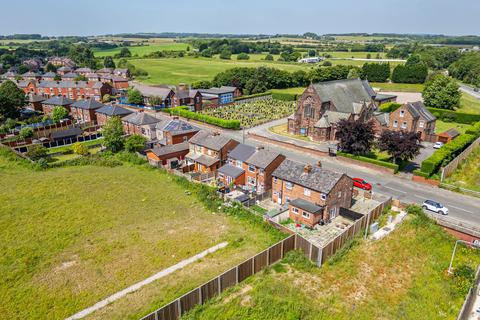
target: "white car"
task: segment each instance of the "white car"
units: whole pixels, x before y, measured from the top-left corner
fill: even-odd
[[[436,149],[441,149],[439,148],[443,147],[444,143],[442,142],[436,142],[435,144],[434,142],[433,148]]]
[[[422,204],[422,208],[442,215],[448,215],[448,208],[437,202],[432,200],[427,200]]]

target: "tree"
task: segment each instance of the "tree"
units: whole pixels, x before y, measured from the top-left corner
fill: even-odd
[[[131,52],[127,47],[123,47],[120,52],[120,53],[115,56],[118,58],[127,58],[132,56]]]
[[[265,56],[265,60],[268,61],[273,61],[274,59],[273,55],[269,54]]]
[[[142,105],[144,102],[143,96],[139,90],[137,89],[132,88],[128,90],[128,103],[133,104]]]
[[[80,155],[84,156],[89,154],[89,152],[88,147],[87,147],[83,144],[79,142],[77,142],[73,144],[72,149],[74,154]]]
[[[26,154],[27,157],[33,160],[36,160],[47,157],[48,149],[42,145],[36,144],[28,147]]]
[[[145,147],[146,142],[146,138],[140,135],[135,134],[128,137],[125,142],[125,150],[129,152],[138,152],[142,151]]]
[[[22,139],[24,139],[31,138],[33,135],[33,129],[30,127],[24,127],[20,130],[19,135]]]
[[[421,60],[419,55],[415,54],[409,57],[405,65],[399,65],[394,68],[392,75],[392,81],[396,83],[424,83],[428,75],[428,69],[426,65]]]
[[[80,74],[79,76],[78,74],[77,78],[76,76],[74,80],[77,81],[88,81],[88,78],[85,76]]]
[[[84,45],[79,45],[77,46],[71,46],[68,55],[70,58],[78,64],[82,66],[88,67],[92,69],[96,69],[97,67],[97,63],[94,56],[93,52],[88,46]]]
[[[102,101],[103,103],[107,103],[111,101],[112,99],[112,98],[110,94],[106,94],[102,97]]]
[[[110,56],[106,56],[103,63],[105,68],[110,68],[114,69],[115,67],[115,62],[114,62],[112,57]]]
[[[362,78],[367,79],[370,81],[377,82],[386,82],[387,80],[390,76],[390,65],[387,63],[365,63],[362,68]]]
[[[228,50],[226,49],[222,51],[219,56],[220,59],[229,60],[231,59],[231,52]]]
[[[48,72],[55,72],[57,71],[57,67],[49,62],[45,67],[45,71]]]
[[[398,131],[394,131],[386,130],[382,132],[382,133],[377,143],[378,148],[382,151],[386,151],[391,157],[393,162],[395,163],[399,160],[404,161],[411,160],[420,153],[420,137],[419,133],[414,132]]]
[[[348,79],[356,79],[361,78],[362,69],[361,71],[361,69],[357,67],[353,67],[349,72],[347,78]]]
[[[337,137],[339,141],[338,145],[340,150],[340,151],[357,155],[362,155],[370,152],[374,142],[375,134],[372,121],[367,122],[341,119],[337,124]]]
[[[61,81],[61,76],[57,74],[54,76],[54,81]]]
[[[426,82],[424,90],[422,94],[426,106],[434,108],[447,109],[452,110],[459,106],[461,94],[459,90],[459,87],[455,80],[452,78],[439,73],[433,76]]]
[[[163,104],[163,100],[162,97],[158,96],[151,96],[153,97],[149,97],[148,100],[149,104],[153,106],[159,106]]]
[[[60,121],[61,120],[66,118],[69,114],[68,110],[62,106],[56,106],[53,108],[52,115],[52,119],[55,123],[59,123]]]
[[[315,57],[317,55],[317,51],[314,49],[310,49],[308,52],[308,56],[311,57]]]
[[[324,61],[322,65],[326,67],[328,67],[332,66],[332,62],[330,61]]]
[[[249,60],[250,58],[251,57],[247,54],[245,53],[241,53],[237,55],[237,60]]]
[[[0,85],[0,117],[7,118],[9,117],[14,118],[18,117],[20,109],[27,104],[24,91],[17,87],[15,83],[9,80],[7,80]]]
[[[200,80],[192,83],[192,85],[191,85],[193,89],[206,88],[211,88],[213,86],[211,82],[212,81],[204,80]]]
[[[102,134],[104,138],[103,144],[108,150],[113,152],[117,152],[123,149],[124,143],[124,137],[123,126],[121,121],[119,117],[111,117],[105,124],[102,129]]]

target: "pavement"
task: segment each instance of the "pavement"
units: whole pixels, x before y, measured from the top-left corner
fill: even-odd
[[[469,86],[461,84],[460,86],[460,90],[478,99],[480,99],[480,92],[475,92],[473,88]]]

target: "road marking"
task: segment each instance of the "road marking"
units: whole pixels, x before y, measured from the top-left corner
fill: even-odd
[[[383,187],[394,191],[402,193],[407,194],[407,192],[397,189],[383,185]]]
[[[202,252],[196,255],[181,261],[175,265],[167,268],[150,277],[127,288],[112,295],[90,307],[83,310],[65,319],[67,320],[80,319],[97,310],[104,307],[109,304],[132,292],[133,292],[148,284],[152,282],[168,275],[175,271],[184,267],[204,257],[209,254],[226,247],[228,243],[227,242],[223,242]]]
[[[471,214],[474,214],[474,212],[469,211],[465,209],[458,207],[455,206],[450,204],[446,204],[447,206],[448,207],[463,211]]]

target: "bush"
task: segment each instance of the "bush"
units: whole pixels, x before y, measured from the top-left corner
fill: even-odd
[[[392,112],[396,110],[400,107],[401,107],[401,104],[393,102],[387,102],[389,103],[385,103],[379,106],[380,111],[385,112]]]
[[[65,107],[61,106],[56,106],[53,108],[52,115],[52,119],[55,123],[59,123],[60,121],[61,120],[67,118],[69,114],[68,110]]]
[[[267,61],[273,61],[274,59],[274,57],[270,54],[268,54],[265,58],[264,60]]]
[[[446,144],[440,149],[436,150],[431,156],[423,161],[421,165],[421,171],[429,175],[430,176],[438,172],[441,166],[443,166],[447,164],[470,145],[477,137],[474,135],[466,134],[462,134],[455,139]]]
[[[393,169],[395,173],[397,173],[399,169],[399,165],[392,163],[379,160],[366,157],[362,156],[356,156],[348,153],[340,152],[341,151],[337,152],[337,155],[352,159],[369,163],[385,167],[391,169]]]
[[[223,128],[230,129],[240,129],[240,121],[236,120],[227,120],[206,115],[199,113],[193,112],[188,110],[188,107],[183,106],[179,107],[172,108],[167,112],[173,115],[176,115],[195,120],[218,126]]]
[[[87,147],[81,143],[79,142],[77,142],[73,144],[72,149],[74,154],[80,155],[84,156],[89,154],[89,151]]]
[[[129,152],[138,152],[142,151],[145,147],[146,142],[146,138],[142,136],[138,135],[135,134],[128,137],[125,142],[125,150]]]
[[[250,58],[251,57],[247,54],[245,53],[241,53],[237,55],[237,60],[249,60]]]
[[[480,121],[480,114],[475,114],[456,112],[451,110],[431,108],[427,108],[437,119],[455,122],[465,124],[473,124]]]
[[[276,100],[289,101],[297,101],[299,95],[291,93],[277,92],[273,91],[272,94],[272,98]]]
[[[31,138],[33,135],[33,129],[30,127],[25,127],[21,129],[19,133],[19,136],[23,139]]]
[[[465,296],[473,285],[475,280],[475,271],[470,266],[462,265],[457,268],[454,271],[453,277],[454,285],[457,295],[463,297]]]
[[[480,135],[480,121],[478,122],[477,122],[470,128],[464,133],[468,134],[473,135],[477,137],[479,137]]]
[[[33,160],[38,160],[41,158],[46,158],[48,151],[48,149],[42,145],[30,145],[32,146],[28,147],[28,151],[26,152],[26,156]]]

